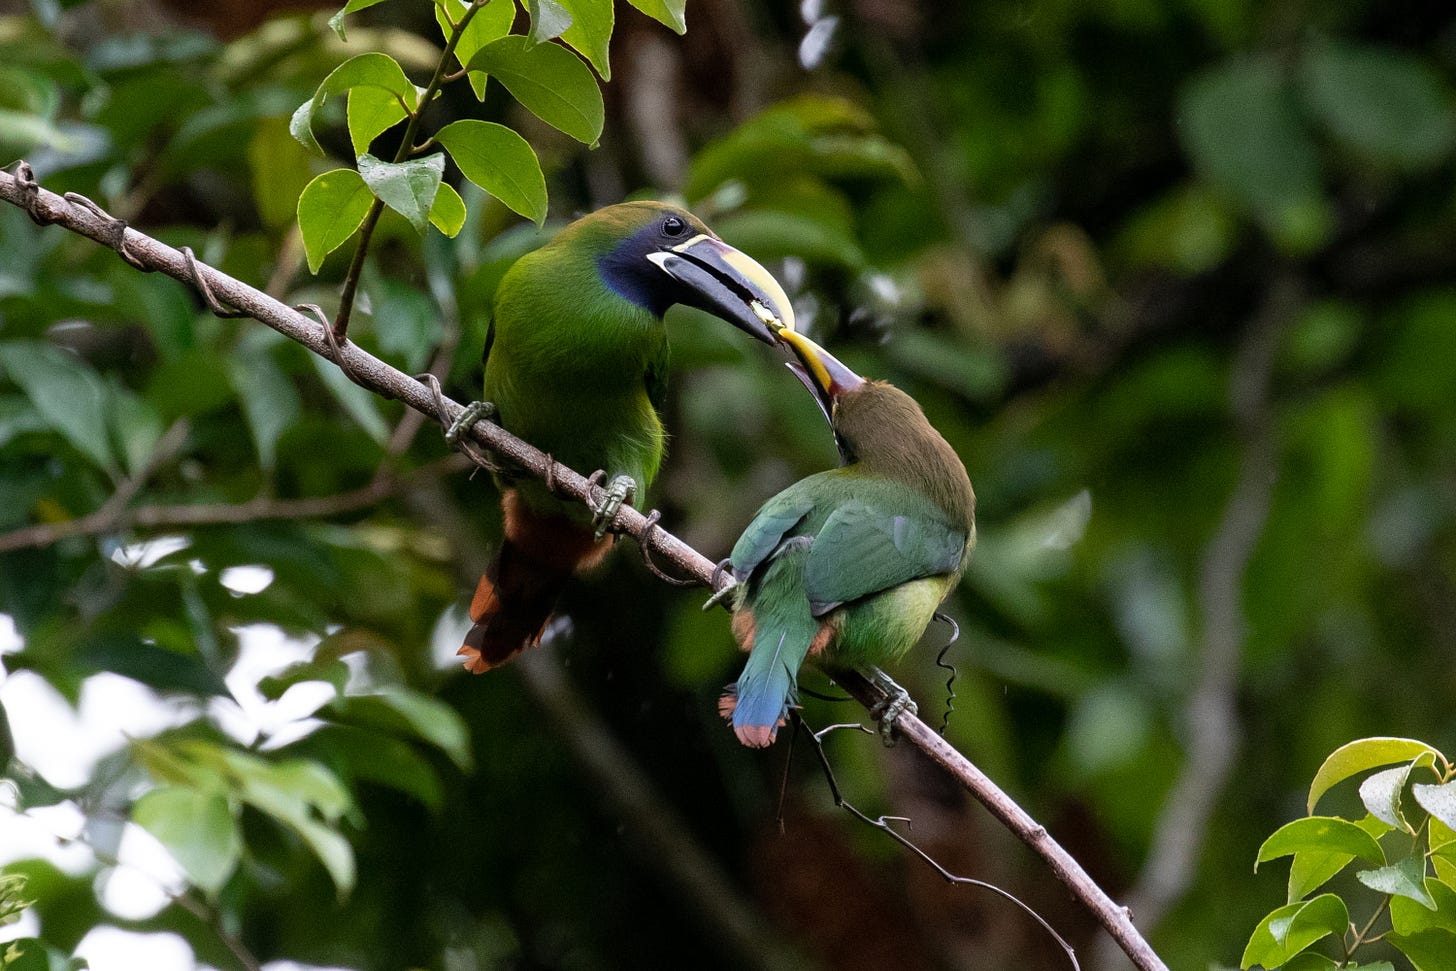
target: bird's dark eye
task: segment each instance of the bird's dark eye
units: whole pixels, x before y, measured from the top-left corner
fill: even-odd
[[[662,222],[662,230],[664,234],[670,237],[676,237],[681,235],[686,229],[686,224],[684,220],[676,216],[669,216]]]

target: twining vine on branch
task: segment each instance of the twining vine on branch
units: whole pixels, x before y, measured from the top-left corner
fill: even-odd
[[[0,198],[20,208],[40,225],[57,225],[116,250],[131,265],[145,272],[159,271],[197,289],[213,313],[252,317],[338,365],[353,381],[381,396],[395,399],[449,427],[465,408],[442,394],[435,380],[416,380],[346,340],[338,340],[326,315],[316,306],[292,307],[195,259],[189,249],[177,250],[129,227],[85,197],[67,192],[64,197],[39,187],[28,164],[20,162],[15,175],[0,170]],[[1134,924],[1129,910],[1116,904],[1042,826],[930,726],[908,711],[895,720],[896,733],[949,773],[1008,828],[1047,862],[1056,876],[1081,900],[1140,971],[1168,971]],[[476,421],[461,437],[545,482],[554,492],[598,508],[606,492],[595,480],[561,464],[487,420]],[[658,525],[655,511],[646,515],[623,503],[609,526],[635,539],[650,563],[653,554],[715,592],[730,583],[707,557]],[[838,682],[870,711],[885,699],[884,688],[859,672],[848,672]]]

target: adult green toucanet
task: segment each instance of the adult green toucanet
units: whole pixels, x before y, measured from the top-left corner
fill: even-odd
[[[744,745],[763,748],[773,741],[795,699],[796,674],[807,657],[832,674],[835,669],[874,668],[899,658],[915,645],[963,572],[975,541],[975,496],[964,465],[911,397],[886,382],[863,379],[789,325],[778,333],[799,358],[789,365],[812,392],[829,420],[845,464],[798,481],[766,502],[735,545],[730,560],[736,585],[733,631],[742,648],[750,652],[742,676],[723,694],[719,709]],[[881,722],[887,728],[895,711]]]
[[[699,307],[772,345],[775,327],[792,326],[792,308],[782,288],[760,264],[718,239],[700,220],[683,210],[657,202],[631,202],[605,208],[573,222],[546,245],[521,257],[499,283],[485,347],[484,403],[472,405],[446,436],[451,438],[483,413],[490,413],[507,430],[577,471],[603,470],[610,478],[607,498],[594,512],[556,496],[537,479],[500,474],[505,539],[478,586],[469,611],[473,623],[459,652],[471,672],[484,673],[538,640],[569,576],[598,564],[613,543],[604,534],[622,503],[650,485],[664,457],[665,433],[659,414],[665,394],[670,350],[662,314],[675,303]]]

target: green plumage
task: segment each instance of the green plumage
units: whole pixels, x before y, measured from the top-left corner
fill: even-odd
[[[576,222],[548,245],[520,258],[500,283],[486,353],[484,397],[496,406],[502,426],[571,467],[587,473],[601,467],[611,476],[628,475],[645,491],[659,471],[667,440],[658,412],[665,395],[670,352],[662,318],[608,288],[598,261],[658,215],[661,207],[642,205],[612,207],[611,215]],[[578,504],[563,503],[535,481],[524,481],[516,485],[529,506],[587,521],[591,514]]]
[[[832,424],[851,460],[846,466],[812,475],[788,487],[766,503],[737,542],[730,560],[740,584],[734,626],[750,656],[745,672],[722,705],[741,741],[757,747],[769,744],[793,699],[793,683],[800,665],[809,656],[828,670],[884,665],[899,659],[915,645],[963,570],[974,541],[974,495],[962,463],[908,396],[887,384],[868,381],[834,399]]]

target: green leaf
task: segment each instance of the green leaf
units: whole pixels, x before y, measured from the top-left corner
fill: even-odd
[[[483,70],[501,82],[519,102],[547,123],[586,144],[594,146],[600,136],[604,122],[604,107],[601,92],[591,70],[568,50],[553,44],[532,44],[528,37],[507,36],[484,46],[470,60],[467,66],[469,70]]]
[[[1456,828],[1456,782],[1449,782],[1442,785],[1417,784],[1412,787],[1415,800],[1434,817],[1449,827]]]
[[[254,204],[264,225],[273,230],[282,230],[290,227],[295,218],[297,200],[311,178],[310,154],[290,135],[286,122],[279,118],[260,118],[247,150]]]
[[[1409,776],[1410,766],[1401,766],[1370,774],[1359,786],[1359,794],[1366,808],[1372,815],[1393,827],[1407,828],[1400,812],[1400,803],[1402,790]]]
[[[534,151],[526,140],[509,128],[495,123],[467,119],[451,123],[440,130],[435,137],[448,151],[467,179],[495,197],[512,210],[540,224],[544,221],[547,211],[547,191],[544,176]]]
[[[0,366],[27,396],[49,425],[79,451],[104,469],[115,468],[115,458],[108,431],[108,396],[106,385],[89,365],[75,355],[50,345],[36,342],[11,342],[0,345]]]
[[[346,117],[352,147],[356,157],[366,154],[375,138],[407,117],[408,113],[394,94],[381,88],[371,87],[355,87],[348,92]]]
[[[571,24],[561,35],[561,39],[585,57],[605,82],[611,79],[609,51],[610,41],[614,26],[614,5],[612,0],[561,0],[561,4],[569,12],[572,19]]]
[[[1350,852],[1333,852],[1311,849],[1295,853],[1291,865],[1288,884],[1288,902],[1295,902],[1305,897],[1338,873],[1356,857]],[[1354,825],[1375,840],[1390,831],[1391,827],[1372,816],[1368,815]],[[1383,849],[1380,856],[1372,861],[1384,863]]]
[[[386,1],[384,0],[350,0],[346,5],[329,18],[328,24],[336,33],[341,41],[347,41],[344,25],[344,16],[373,6]]]
[[[378,397],[352,381],[339,367],[317,355],[309,355],[310,360],[326,386],[343,408],[368,436],[378,444],[383,445],[389,437],[389,428],[379,411]]]
[[[349,666],[338,658],[330,660],[320,660],[300,662],[290,666],[277,675],[266,676],[259,681],[257,687],[259,692],[265,699],[276,701],[290,688],[297,684],[311,682],[329,683],[341,696],[350,676]]]
[[[1344,935],[1349,922],[1348,911],[1342,899],[1332,894],[1325,894],[1306,902],[1288,904],[1273,911],[1262,920],[1253,933],[1242,957],[1240,967],[1247,969],[1257,964],[1270,968],[1278,967],[1327,935]]]
[[[468,769],[472,763],[467,729],[461,717],[449,706],[429,696],[401,688],[391,688],[375,694],[350,696],[337,699],[324,709],[326,717],[343,724],[351,724],[407,734],[429,743],[442,750],[462,769]]]
[[[385,162],[366,153],[358,158],[359,173],[374,195],[392,209],[404,216],[419,233],[424,233],[442,179],[445,162],[444,152],[400,163]]]
[[[1281,971],[1335,971],[1339,966],[1334,960],[1322,954],[1314,952],[1306,952],[1297,956],[1283,965]]]
[[[1301,122],[1291,87],[1280,65],[1271,57],[1242,58],[1198,74],[1185,86],[1180,99],[1180,131],[1185,148],[1197,168],[1206,178],[1229,193],[1283,245],[1301,251],[1314,247],[1327,235],[1327,206],[1321,191],[1318,147]]]
[[[114,447],[122,459],[125,470],[133,475],[139,472],[151,457],[155,447],[163,432],[163,423],[160,413],[148,402],[117,383],[108,388],[108,415]]]
[[[276,463],[278,442],[284,433],[293,426],[303,412],[301,400],[290,379],[269,353],[263,331],[249,331],[260,336],[251,340],[246,333],[239,345],[239,352],[227,358],[228,378],[237,394],[258,454],[260,466],[265,470],[273,469]]]
[[[442,182],[429,213],[429,221],[446,236],[453,239],[462,229],[467,215],[467,211],[463,200],[455,189],[447,183]]]
[[[1299,77],[1304,98],[1310,109],[1335,137],[1368,159],[1409,170],[1431,167],[1449,155],[1456,135],[1456,114],[1438,73],[1419,58],[1399,50],[1337,42],[1312,45],[1301,61]]]
[[[1390,865],[1376,869],[1356,872],[1356,877],[1362,884],[1378,892],[1406,897],[1415,901],[1430,910],[1436,910],[1435,902],[1427,891],[1425,885],[1424,856],[1416,854]]]
[[[360,174],[353,169],[339,168],[316,177],[305,188],[298,201],[298,219],[311,272],[317,273],[327,255],[348,240],[363,222],[373,202],[373,196]]]
[[[1332,787],[1342,781],[1374,767],[1412,760],[1427,752],[1439,756],[1435,749],[1425,743],[1410,739],[1390,737],[1372,737],[1354,741],[1342,746],[1329,756],[1316,773],[1312,782],[1307,802],[1307,810],[1312,813],[1320,797]]]
[[[349,892],[357,879],[353,850],[345,838],[314,817],[317,812],[327,823],[334,824],[352,804],[348,792],[334,775],[316,761],[295,759],[275,764],[245,753],[226,750],[224,760],[238,781],[241,798],[294,831],[325,867],[341,896]]]
[[[423,758],[416,747],[398,738],[350,726],[330,725],[310,736],[307,742],[310,748],[320,752],[331,761],[341,762],[349,777],[389,787],[414,797],[432,810],[438,810],[443,802],[443,789],[429,759]]]
[[[1438,929],[1431,929],[1408,935],[1391,932],[1385,939],[1392,944],[1410,960],[1416,971],[1456,971],[1456,934]]]
[[[527,0],[530,25],[528,37],[535,44],[545,43],[559,36],[570,27],[573,21],[571,13],[557,0]]]
[[[132,819],[158,839],[169,851],[187,874],[192,883],[214,897],[232,874],[241,856],[242,842],[233,812],[226,796],[220,792],[208,792],[177,786],[164,786],[145,793],[132,808]]]
[[[1399,933],[1410,934],[1433,928],[1442,929],[1456,934],[1456,890],[1437,879],[1426,878],[1423,885],[1435,904],[1434,911],[1406,896],[1393,896],[1389,904],[1393,929]]]
[[[313,117],[329,97],[357,87],[372,87],[388,92],[397,98],[402,107],[414,112],[418,105],[419,91],[409,80],[398,63],[391,56],[377,52],[368,52],[351,58],[333,70],[317,88],[313,97],[294,112],[290,122],[290,132],[299,142],[319,155],[325,154],[312,133]]]
[[[1268,838],[1259,849],[1255,867],[1256,872],[1259,863],[1304,851],[1338,852],[1360,857],[1373,863],[1385,863],[1385,857],[1381,847],[1371,835],[1354,823],[1339,817],[1307,817],[1284,825]]]
[[[684,34],[686,30],[685,13],[686,0],[629,0],[632,6],[675,31],[679,35]]]
[[[396,280],[382,279],[373,282],[369,290],[372,320],[380,323],[376,327],[380,351],[396,357],[411,374],[423,371],[444,333],[439,307],[426,292]]]
[[[461,66],[465,66],[482,47],[509,34],[515,14],[514,0],[491,0],[476,12],[457,41],[454,53]],[[443,36],[448,39],[452,30],[451,19],[458,23],[466,8],[462,0],[436,0],[435,15]],[[482,71],[471,71],[467,76],[478,100],[484,98],[488,76]]]

